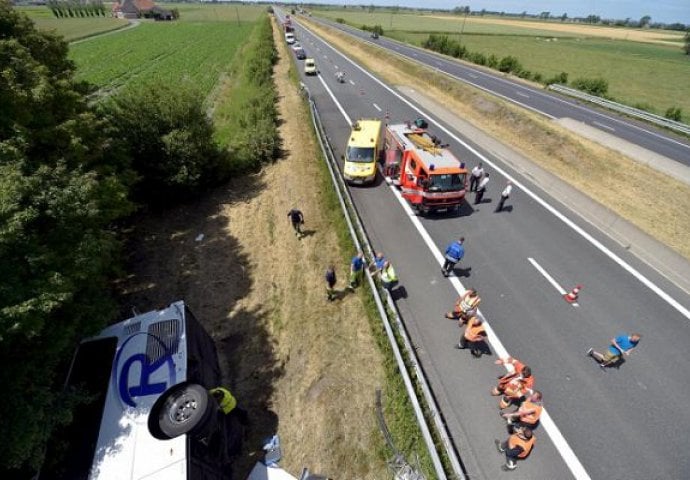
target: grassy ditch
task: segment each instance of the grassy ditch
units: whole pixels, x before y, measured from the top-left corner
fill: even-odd
[[[276,91],[272,78],[272,69],[277,58],[270,19],[264,15],[253,31],[249,40],[235,58],[231,72],[220,88],[214,107],[214,120],[217,130],[217,139],[232,152],[234,169],[238,171],[255,171],[260,165],[277,157],[280,147],[277,131]]]
[[[385,380],[382,386],[382,399],[385,419],[393,437],[395,445],[413,465],[419,459],[420,466],[427,478],[434,478],[434,469],[417,422],[387,336],[381,322],[375,302],[367,285],[357,293],[364,308],[370,329],[382,358]],[[319,205],[328,219],[329,227],[337,236],[340,253],[340,264],[348,265],[355,248],[339,203],[325,160],[319,149],[315,131],[310,128],[313,144],[318,147],[311,155],[318,157],[319,189],[320,194]],[[381,462],[391,458],[392,453],[388,448],[376,423],[372,401],[371,422],[372,446]],[[298,87],[299,79],[293,64],[290,69],[290,77],[294,87]],[[308,106],[304,102],[301,106],[300,118],[310,118]],[[404,347],[399,339],[399,348]],[[417,396],[423,397],[419,391]]]
[[[477,90],[472,87],[409,61],[386,53],[377,47],[356,40],[349,36],[324,28],[305,19],[300,19],[310,28],[391,85],[405,85],[423,92],[433,98],[441,99],[453,112],[522,154],[543,168],[594,199],[685,257],[690,259],[690,244],[686,241],[690,236],[690,187],[668,176],[634,161],[600,145],[582,138],[537,115]]]

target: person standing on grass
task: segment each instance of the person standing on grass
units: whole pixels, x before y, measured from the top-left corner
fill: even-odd
[[[478,204],[482,202],[483,197],[486,192],[489,181],[489,173],[486,173],[480,181],[475,193],[475,199],[474,204]]]
[[[482,163],[480,163],[474,167],[471,172],[470,181],[470,192],[476,191],[478,185],[481,179],[484,174],[484,171]]]
[[[328,301],[333,301],[335,298],[335,292],[334,288],[337,282],[336,273],[333,265],[329,265],[327,269],[325,274],[325,278],[327,286],[326,288]]]
[[[506,186],[504,190],[502,191],[500,200],[494,212],[498,212],[502,211],[505,202],[509,197],[512,191],[512,182],[508,181]]]
[[[354,290],[363,280],[364,275],[365,261],[363,252],[359,251],[356,256],[352,260],[350,266],[350,278],[349,289]]]
[[[617,364],[623,356],[629,356],[631,352],[637,345],[641,339],[641,335],[637,333],[631,334],[622,334],[615,337],[610,340],[611,344],[603,355],[591,348],[587,351],[587,355],[595,359],[603,370],[608,367]]]
[[[291,222],[296,235],[300,239],[302,235],[301,227],[304,223],[304,217],[301,211],[295,208],[294,208],[289,211],[287,215]]]

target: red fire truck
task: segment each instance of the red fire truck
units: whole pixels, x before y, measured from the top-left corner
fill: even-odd
[[[384,175],[388,181],[400,187],[403,196],[419,214],[424,214],[435,211],[456,210],[463,201],[466,193],[467,169],[437,138],[428,133],[426,120],[419,119],[412,123],[387,125],[385,132],[385,154]]]

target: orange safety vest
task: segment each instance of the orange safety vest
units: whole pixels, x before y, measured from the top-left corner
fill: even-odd
[[[534,435],[528,440],[521,437],[517,434],[510,435],[508,442],[508,447],[512,449],[518,446],[522,447],[522,452],[517,457],[523,459],[528,456],[532,449],[534,445],[536,438]]]
[[[472,318],[468,323],[466,328],[464,334],[465,339],[472,342],[480,340],[483,335],[485,331],[483,324],[479,324],[476,319],[477,318]]]
[[[526,400],[520,408],[520,411],[533,411],[532,413],[524,414],[520,414],[520,421],[531,425],[535,425],[539,419],[543,409],[542,405],[538,403],[534,403],[528,400]]]
[[[504,390],[505,396],[513,398],[518,398],[524,395],[526,391],[526,387],[524,379],[521,377],[517,377],[508,382]]]

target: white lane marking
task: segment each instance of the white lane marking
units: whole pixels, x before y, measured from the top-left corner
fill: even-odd
[[[566,295],[567,293],[549,273],[538,263],[532,258],[528,256],[528,261],[543,275],[560,294],[562,296]],[[580,307],[576,302],[569,304],[575,307]]]
[[[376,103],[373,103],[373,105],[380,113],[381,109]]]
[[[591,480],[581,463],[546,410],[543,409],[540,419],[540,423],[551,439],[571,472],[577,480]],[[444,257],[419,219],[394,185],[390,185],[391,190],[429,249],[439,265],[442,266],[444,262]],[[488,339],[495,353],[502,358],[506,358],[510,356],[487,321],[485,327]],[[353,124],[350,118],[345,112],[333,93],[322,80],[321,80],[332,99],[350,126]],[[449,280],[459,295],[463,294],[466,290],[458,278],[452,275]],[[375,78],[348,58],[341,54],[341,56],[389,90],[382,82],[378,82]],[[484,320],[483,315],[478,309],[478,314]],[[335,52],[339,52],[329,45]],[[400,97],[404,102],[410,103]]]
[[[474,74],[470,73],[468,75],[472,78],[476,79],[477,77],[478,79],[478,76]],[[453,76],[452,74],[451,76]]]
[[[597,121],[595,121],[591,122],[595,125],[600,127],[611,131],[613,132],[617,131],[614,128],[607,125],[601,123]]]
[[[321,76],[318,77],[318,78],[335,103],[337,107],[347,122],[351,127],[352,123],[352,122],[350,118],[345,111],[342,106],[336,98]]]
[[[355,85],[355,82],[351,80],[349,80],[349,81],[351,85]]]
[[[526,98],[530,98],[530,96],[529,95],[524,93],[520,91],[516,91],[515,93],[520,96]]]
[[[626,262],[563,214],[495,163],[487,158],[474,148],[454,134],[431,115],[421,109],[363,68],[330,45],[324,44],[382,87],[423,117],[437,125],[439,129],[471,152],[483,162],[489,165],[535,201],[561,221],[581,236],[601,252],[669,304],[688,320],[690,320],[690,311],[637,270]]]
[[[335,69],[338,69],[338,66],[336,65],[334,65]]]

